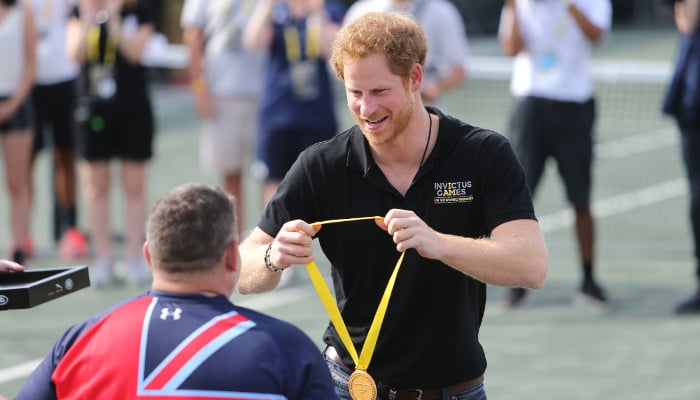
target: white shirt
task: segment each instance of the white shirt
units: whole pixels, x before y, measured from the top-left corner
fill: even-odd
[[[256,5],[257,0],[186,0],[183,9],[181,17],[181,24],[183,28],[196,27],[203,29],[206,42],[204,52],[203,66],[209,89],[212,94],[220,97],[235,96],[258,96],[262,90],[263,84],[265,53],[261,51],[253,51],[244,49],[241,42],[244,29]]]
[[[561,0],[516,0],[515,5],[518,28],[525,44],[525,49],[515,56],[510,91],[515,97],[534,96],[563,101],[583,102],[593,97],[593,84],[591,74],[592,43],[588,40]],[[612,17],[612,8],[609,0],[577,0],[573,3],[593,24],[605,31],[609,31]],[[502,13],[501,22],[504,23]]]
[[[2,54],[2,61],[0,61],[0,96],[7,97],[11,96],[17,89],[23,77],[25,62],[24,14],[21,3],[9,8],[5,17],[0,23],[0,47]]]
[[[79,73],[79,66],[66,55],[66,44],[67,22],[76,0],[33,0],[32,5],[36,29],[38,34],[37,41],[37,67],[36,84],[47,85],[68,81],[76,78]]]

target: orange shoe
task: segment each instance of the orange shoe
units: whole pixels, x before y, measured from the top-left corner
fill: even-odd
[[[60,240],[59,245],[59,254],[61,258],[67,261],[74,260],[74,259],[88,257],[90,252],[87,240],[83,234],[79,230],[74,227],[70,227],[64,234]]]

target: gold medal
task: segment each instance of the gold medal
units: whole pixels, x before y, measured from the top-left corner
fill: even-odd
[[[377,388],[373,379],[366,371],[357,369],[349,376],[348,386],[349,392],[353,400],[376,400],[377,396]]]

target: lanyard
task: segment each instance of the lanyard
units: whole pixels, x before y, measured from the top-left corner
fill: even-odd
[[[319,58],[321,53],[320,45],[322,26],[322,18],[317,15],[312,15],[307,17],[305,22],[306,28],[305,54],[307,59]],[[293,21],[289,21],[285,24],[284,31],[284,39],[287,59],[291,62],[301,61],[301,46],[300,33]]]
[[[382,323],[384,319],[388,305],[389,299],[393,290],[398,272],[404,259],[405,251],[401,254],[390,277],[383,295],[378,306],[374,317],[372,321],[359,357],[350,336],[345,323],[341,315],[336,302],[318,268],[314,261],[306,264],[307,271],[316,290],[343,344],[349,353],[356,365],[356,369],[366,371],[375,349]],[[363,217],[329,220],[312,223],[311,225],[318,225],[365,220],[370,220],[383,219],[383,217],[375,216]]]
[[[88,29],[87,44],[87,52],[88,60],[93,63],[98,62],[100,53],[99,45],[101,34],[100,25],[93,25]],[[111,66],[115,63],[117,48],[117,43],[115,38],[107,32],[103,61],[102,59],[102,64],[106,66]]]

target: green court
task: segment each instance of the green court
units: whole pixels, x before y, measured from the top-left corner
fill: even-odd
[[[578,284],[580,275],[570,213],[552,164],[535,196],[536,210],[545,232],[550,254],[550,269],[544,288],[532,293],[530,304],[521,310],[506,312],[497,306],[503,289],[490,286],[481,337],[489,363],[485,381],[489,399],[542,399],[699,400],[700,382],[698,378],[700,318],[673,316],[674,303],[694,289],[694,267],[688,221],[687,194],[675,127],[659,111],[665,76],[675,48],[675,32],[667,30],[616,31],[596,54],[599,69],[597,142],[594,178],[594,213],[597,218],[597,273],[616,305],[604,312],[573,307],[571,297]],[[52,343],[68,326],[144,289],[126,286],[98,290],[91,287],[32,309],[0,312],[0,394],[12,398]],[[150,169],[149,194],[152,201],[174,185],[191,181],[217,183],[217,177],[202,174],[198,161],[198,123],[186,88],[159,86],[153,89],[159,124],[156,153]],[[471,81],[448,98],[448,111],[467,122],[505,132],[509,106],[507,75],[497,72],[506,65],[494,38],[470,38],[471,54],[478,56]],[[260,295],[234,296],[234,301],[299,324],[318,344],[328,318],[303,268],[298,268],[291,287]],[[32,232],[40,254],[27,264],[32,268],[63,266],[52,243],[49,161],[44,153],[37,164]],[[255,225],[261,210],[257,184],[249,179],[245,203],[248,207],[243,221],[247,230]],[[114,184],[113,217],[116,232],[121,232],[121,194]],[[351,124],[340,92],[338,108],[342,128]],[[9,222],[5,189],[0,196],[0,220]],[[0,249],[6,252],[9,230],[6,224],[0,230]],[[328,272],[328,264],[320,261],[321,270]],[[81,226],[86,226],[85,216],[81,215]],[[89,264],[89,259],[75,264]]]

